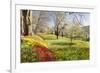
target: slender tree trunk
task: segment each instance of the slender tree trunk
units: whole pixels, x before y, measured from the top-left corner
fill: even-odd
[[[57,29],[56,34],[58,40],[59,32],[59,28],[57,24]]]
[[[24,34],[22,35],[27,36],[28,34],[28,26],[26,18],[26,17],[25,15],[23,20],[24,22]]]
[[[32,12],[33,11],[29,10],[28,17],[28,26],[29,32],[28,33],[29,35],[33,35],[32,26]]]
[[[63,30],[62,33],[62,38],[64,35],[63,34]]]
[[[23,27],[24,31],[23,35],[26,36],[28,35],[28,29],[27,18],[26,20],[28,10],[22,10],[23,20]]]
[[[23,17],[21,12],[21,16],[20,19],[21,21],[20,22],[21,26],[20,24],[21,28],[21,32],[20,30],[21,35],[23,35],[23,30],[24,32],[23,27]]]
[[[71,43],[72,45],[72,39],[73,41],[72,35],[70,39],[71,41],[70,45]]]
[[[41,14],[41,12],[40,12],[36,25],[34,32],[34,34],[37,34],[38,33],[38,29],[40,24]]]
[[[70,42],[71,40],[70,44],[71,49],[72,48],[73,38],[73,31],[72,30],[70,37]]]

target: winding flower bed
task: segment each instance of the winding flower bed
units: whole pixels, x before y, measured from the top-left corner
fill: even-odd
[[[48,43],[43,40],[43,39],[38,36],[34,35],[35,36],[25,36],[21,37],[21,60],[22,64],[24,62],[31,62],[44,61],[52,61],[56,60],[55,57],[54,53],[48,48]]]

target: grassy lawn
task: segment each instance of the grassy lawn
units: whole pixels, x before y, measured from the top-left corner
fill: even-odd
[[[58,38],[57,40],[55,35],[47,34],[37,34],[39,35],[30,36],[22,37],[21,46],[21,61],[22,63],[29,62],[34,62],[49,61],[67,61],[71,60],[69,61],[76,60],[88,60],[89,58],[89,42],[80,40],[73,40],[72,43],[71,43],[69,38],[59,36],[59,40]]]
[[[88,60],[89,58],[89,42],[80,40],[73,40],[73,42],[71,46],[70,39],[69,38],[61,37],[59,35],[59,40],[58,38],[57,40],[55,35],[48,34],[50,35],[44,34],[39,34],[39,36],[43,38],[47,43],[48,41],[48,45],[49,49],[51,49],[54,53],[56,57],[57,61],[72,60]]]

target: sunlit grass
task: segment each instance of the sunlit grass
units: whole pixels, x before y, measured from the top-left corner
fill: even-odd
[[[46,35],[41,37],[45,37],[45,41],[48,42],[49,46],[49,47],[55,54],[58,61],[62,60],[60,61],[67,60],[85,60],[89,59],[89,42],[88,41],[76,40],[73,39],[72,43],[71,44],[70,38],[63,37],[59,36],[59,39],[56,39],[56,36],[55,35],[51,35],[50,33],[50,37],[53,37],[51,38],[55,37],[54,39],[48,39],[47,35],[48,36],[49,35],[44,34]]]
[[[40,61],[36,58],[32,59],[30,58],[35,55],[37,58],[37,54],[35,53],[30,52],[32,51],[32,47],[34,49],[36,49],[34,43],[39,45],[41,46],[45,46],[44,44],[48,45],[47,46],[49,50],[50,49],[55,55],[56,59],[56,61],[66,61],[71,60],[69,61],[76,60],[88,60],[89,58],[89,49],[90,51],[89,43],[88,41],[78,40],[73,39],[72,43],[70,39],[70,38],[63,37],[59,36],[58,40],[55,35],[51,34],[38,34],[38,37],[37,35],[31,36],[26,37],[29,39],[33,39],[36,41],[33,41],[32,45],[27,43],[28,42],[21,42],[21,56],[22,62],[36,62]],[[38,41],[38,43],[34,42],[37,41]],[[43,44],[39,44],[41,43],[45,43]],[[25,36],[24,38],[26,39]]]

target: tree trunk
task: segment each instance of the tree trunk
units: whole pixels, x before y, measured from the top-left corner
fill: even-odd
[[[72,48],[73,38],[73,31],[72,30],[70,37],[70,42],[71,40],[70,44],[71,49]]]
[[[22,10],[23,20],[23,25],[24,23],[23,27],[24,31],[23,35],[26,36],[28,35],[28,29],[27,18],[26,20],[28,10]]]
[[[37,34],[38,32],[39,25],[40,25],[41,13],[40,13],[38,18],[37,21],[36,26],[34,32],[34,34]]]
[[[29,10],[28,17],[28,23],[29,21],[28,26],[29,32],[28,33],[29,35],[33,35],[32,26],[32,12],[33,11]]]
[[[24,36],[32,35],[32,11],[29,10],[22,10],[22,20],[21,20],[22,24],[21,25],[22,28],[21,28],[21,31],[23,36],[24,35]],[[23,28],[23,29],[22,29]],[[22,31],[23,31],[23,32]]]
[[[62,31],[62,38],[64,36]]]
[[[58,25],[57,24],[57,29],[56,34],[58,40],[59,32]]]

